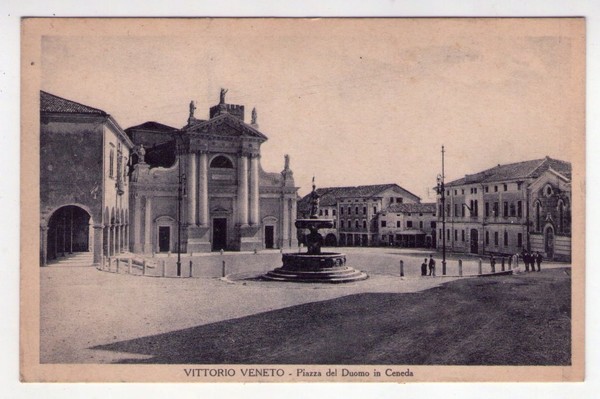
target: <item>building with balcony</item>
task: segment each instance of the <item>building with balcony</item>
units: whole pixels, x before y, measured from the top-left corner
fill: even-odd
[[[444,212],[446,229],[446,248],[452,251],[476,254],[490,254],[509,255],[525,250],[541,252],[546,259],[570,259],[571,253],[570,245],[571,163],[546,157],[544,158],[497,166],[445,184],[445,210],[441,204],[441,195],[438,195],[438,232],[437,236],[438,246],[442,246],[442,212]]]

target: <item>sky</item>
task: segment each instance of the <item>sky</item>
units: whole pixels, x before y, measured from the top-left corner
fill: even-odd
[[[163,21],[147,20],[99,21],[69,25],[69,30],[56,27],[42,38],[41,88],[47,92],[108,111],[124,129],[150,120],[181,128],[187,122],[190,100],[196,101],[196,118],[208,118],[208,108],[218,102],[220,88],[228,88],[227,103],[246,105],[246,123],[254,106],[257,110],[259,128],[269,139],[262,147],[261,165],[269,173],[283,170],[284,154],[289,154],[300,195],[308,194],[313,174],[319,187],[396,183],[421,197],[424,202],[434,201],[433,187],[441,170],[441,148],[444,144],[446,182],[496,165],[548,156],[573,162],[575,151],[573,137],[582,137],[583,91],[577,89],[582,81],[576,55],[581,46],[574,20],[506,20],[366,19],[326,20],[321,19],[269,20],[188,19]]]

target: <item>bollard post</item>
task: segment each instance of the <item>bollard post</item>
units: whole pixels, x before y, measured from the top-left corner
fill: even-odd
[[[478,274],[480,275],[484,274],[482,272],[482,260],[483,259],[479,258],[478,265]]]
[[[146,275],[146,259],[144,259],[143,262],[143,271],[142,275]]]
[[[166,261],[164,260],[162,260],[162,277],[165,277],[166,275]]]
[[[118,258],[116,258],[116,271],[117,275],[119,273],[120,263],[120,259]]]
[[[132,260],[130,257],[128,260],[128,274],[131,274],[132,264]]]
[[[191,259],[189,262],[189,276],[190,278],[192,277],[193,263]]]
[[[501,262],[501,269],[504,273],[505,269],[505,259],[506,258],[502,257]]]
[[[400,276],[403,277],[404,277],[404,264],[403,260],[400,260]]]
[[[223,259],[222,264],[222,277],[225,277],[225,262]]]
[[[463,266],[462,259],[459,259],[458,262],[458,266],[459,276],[462,277],[463,275]]]

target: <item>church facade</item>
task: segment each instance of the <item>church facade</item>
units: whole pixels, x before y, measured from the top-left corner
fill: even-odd
[[[296,230],[293,223],[296,213],[297,191],[287,155],[281,173],[265,173],[260,164],[261,146],[268,138],[258,130],[256,111],[252,111],[252,121],[248,125],[245,121],[244,105],[226,104],[225,99],[226,91],[222,90],[219,104],[210,108],[208,120],[194,117],[195,107],[191,102],[188,121],[184,127],[170,133],[171,139],[145,150],[142,143],[136,143],[137,163],[133,166],[130,182],[131,225],[132,231],[130,242],[132,251],[136,253],[184,252],[191,253],[225,250],[242,251],[276,248],[289,248],[297,246]],[[169,144],[175,153],[173,165],[153,167],[146,159],[153,155],[153,148],[164,153]]]

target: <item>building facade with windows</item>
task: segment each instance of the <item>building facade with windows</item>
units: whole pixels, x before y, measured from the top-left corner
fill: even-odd
[[[420,198],[396,184],[383,184],[348,187],[338,187],[318,188],[316,193],[320,195],[320,210],[319,217],[333,219],[334,223],[334,228],[320,230],[327,246],[336,243],[340,246],[372,246],[387,245],[387,235],[382,242],[381,236],[380,219],[382,211],[395,204],[414,204],[420,202]],[[298,210],[298,218],[308,217],[309,209],[309,196],[306,196],[299,201]],[[298,234],[303,234],[302,230]]]
[[[438,246],[442,246],[442,211],[445,212],[446,238],[446,248],[453,251],[477,254],[488,254],[509,255],[525,250],[540,251],[546,259],[570,260],[570,185],[571,167],[570,163],[546,157],[547,158],[497,166],[445,184],[445,210],[441,204],[441,195],[438,195],[438,232],[437,236]]]
[[[150,122],[126,130],[132,135],[138,155],[132,169],[130,199],[133,210],[131,217],[131,247],[135,253],[183,252],[192,253],[219,250],[259,250],[265,248],[288,248],[297,246],[296,230],[293,219],[296,214],[297,190],[289,164],[289,157],[285,157],[283,170],[279,173],[265,173],[260,164],[261,146],[268,138],[258,130],[255,110],[250,123],[245,123],[244,106],[225,103],[223,94],[220,103],[210,108],[208,119],[196,119],[194,115],[195,107],[192,101],[187,125],[175,131],[158,126],[164,132],[151,136],[135,133],[155,126],[156,122]],[[160,140],[160,134],[173,139],[162,143],[155,141],[149,149],[141,148],[149,138]],[[181,214],[182,228],[177,224]],[[163,161],[168,156],[172,163]],[[181,201],[177,198],[181,189]]]
[[[104,111],[41,91],[40,96],[40,264],[44,265],[65,255],[81,252],[89,252],[94,263],[101,263],[103,257],[127,251],[130,231],[129,220],[129,196],[128,167],[133,143],[114,119]]]
[[[380,243],[384,245],[404,247],[423,247],[428,248],[435,247],[436,243],[436,230],[437,220],[435,203],[397,203],[391,205],[380,213],[379,219],[380,227]]]

